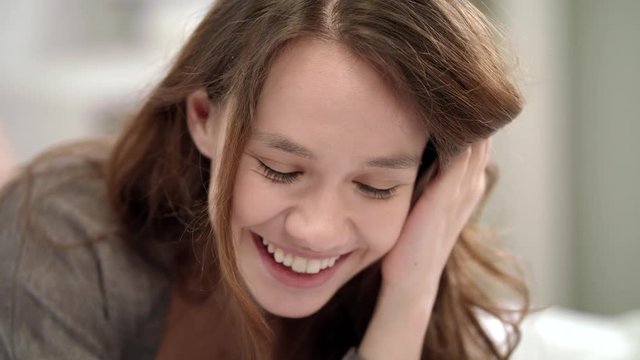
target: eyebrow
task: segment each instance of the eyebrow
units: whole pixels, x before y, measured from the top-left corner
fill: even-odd
[[[401,156],[387,157],[380,157],[371,159],[366,162],[366,166],[370,167],[374,167],[394,169],[408,169],[420,166],[420,159],[416,157],[405,155],[399,155]]]
[[[313,159],[315,158],[311,151],[299,144],[282,135],[260,132],[256,132],[251,136],[256,140],[262,142],[269,147],[299,156],[304,158]],[[408,169],[420,166],[421,158],[419,157],[408,155],[398,155],[400,156],[382,157],[378,157],[370,159],[365,162],[365,166],[372,167],[394,169]]]
[[[313,159],[314,157],[310,151],[301,145],[281,135],[267,133],[257,132],[253,134],[253,138],[259,141],[264,143],[268,146],[272,148],[293,154],[301,157]]]

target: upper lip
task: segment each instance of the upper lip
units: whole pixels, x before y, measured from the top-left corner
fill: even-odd
[[[290,254],[294,256],[298,256],[309,259],[315,259],[320,260],[327,259],[335,257],[342,257],[350,253],[323,253],[321,254],[319,253],[293,249],[283,245],[267,240],[268,242],[272,244],[276,247],[282,249],[286,254]],[[255,236],[262,242],[263,237],[253,232],[250,233]]]

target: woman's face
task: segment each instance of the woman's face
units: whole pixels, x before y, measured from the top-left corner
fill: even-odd
[[[303,317],[318,311],[347,281],[386,253],[396,242],[408,212],[415,178],[427,136],[412,111],[394,95],[371,66],[351,55],[341,44],[306,39],[295,42],[275,61],[264,86],[257,109],[254,131],[241,158],[233,196],[232,227],[238,266],[255,300],[268,312],[282,317]]]

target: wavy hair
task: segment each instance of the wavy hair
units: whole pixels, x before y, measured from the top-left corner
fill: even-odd
[[[111,202],[126,229],[129,243],[147,258],[165,266],[168,273],[178,279],[196,269],[212,280],[216,290],[228,292],[237,306],[237,319],[243,330],[242,344],[247,358],[340,358],[350,346],[357,346],[363,336],[374,307],[380,284],[379,262],[352,278],[319,312],[305,319],[276,319],[264,313],[252,299],[238,271],[231,240],[230,216],[234,182],[240,156],[251,132],[256,105],[272,62],[291,40],[310,37],[339,42],[376,69],[394,91],[410,100],[429,133],[430,148],[438,166],[444,166],[467,145],[489,136],[516,117],[522,108],[522,99],[499,47],[499,34],[479,10],[466,0],[416,0],[408,1],[366,0],[218,0],[197,27],[168,72],[118,139],[107,165],[108,192]],[[474,217],[462,232],[443,273],[422,353],[422,359],[508,358],[520,339],[519,325],[529,306],[526,286],[477,228]],[[205,87],[212,103],[224,105],[229,118],[221,157],[211,162],[199,153],[190,137],[186,120],[185,98],[192,92]],[[482,325],[481,316],[496,317],[504,327],[507,341],[498,343]],[[517,307],[505,307],[502,290],[507,290]],[[495,181],[495,168],[488,168],[490,183]],[[211,215],[207,213],[207,198],[212,198]],[[212,178],[211,165],[219,168]],[[214,194],[207,194],[210,180]]]

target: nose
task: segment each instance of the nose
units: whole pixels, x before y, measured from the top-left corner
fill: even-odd
[[[343,197],[335,190],[317,191],[302,198],[288,213],[285,220],[285,231],[295,245],[303,249],[320,253],[339,251],[347,242],[352,228],[348,210]]]

